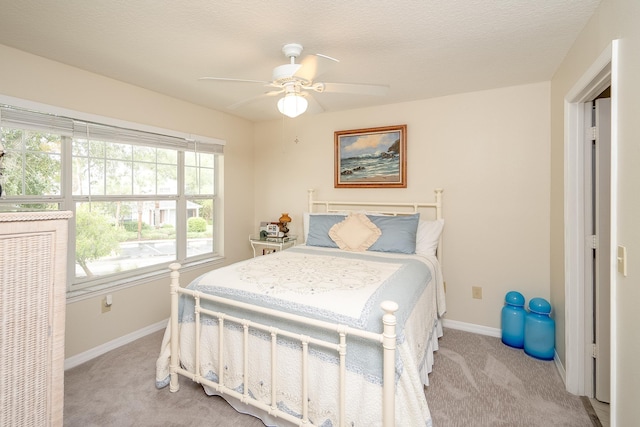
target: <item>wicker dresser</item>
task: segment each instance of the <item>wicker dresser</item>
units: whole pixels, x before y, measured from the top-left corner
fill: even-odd
[[[17,213],[0,213],[0,426],[63,426],[63,401],[66,273],[67,243],[67,224],[72,212],[21,212]]]

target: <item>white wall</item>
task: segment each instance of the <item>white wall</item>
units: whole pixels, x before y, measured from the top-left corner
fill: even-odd
[[[319,199],[394,200],[398,201],[433,200],[433,188],[443,187],[445,227],[444,271],[447,288],[448,319],[496,328],[500,328],[500,313],[506,292],[517,289],[528,299],[535,297],[549,298],[549,103],[550,87],[547,82],[344,112],[304,116],[255,124],[255,229],[259,220],[276,220],[282,212],[288,212],[293,220],[290,226],[294,233],[301,233],[302,212],[306,209],[307,189],[314,188]],[[408,185],[406,189],[334,189],[334,131],[407,123]],[[483,286],[483,300],[471,299],[471,286]]]
[[[619,68],[613,71],[617,76],[613,89],[612,106],[617,115],[617,155],[613,160],[617,165],[617,175],[613,177],[617,184],[617,215],[614,220],[617,225],[614,236],[618,244],[626,246],[628,251],[628,277],[616,273],[612,289],[612,388],[611,417],[612,425],[626,426],[635,425],[640,417],[640,406],[637,402],[640,388],[640,365],[637,358],[640,353],[640,312],[637,305],[640,300],[640,282],[638,272],[640,264],[640,178],[640,100],[640,10],[640,3],[636,0],[603,0],[596,12],[578,38],[553,78],[551,104],[552,117],[551,181],[553,192],[551,208],[552,267],[551,290],[554,307],[558,310],[564,310],[563,194],[564,97],[567,93],[612,40],[619,39]]]
[[[224,203],[225,222],[224,226],[226,263],[248,258],[251,250],[245,238],[253,229],[253,124],[245,120],[201,107],[71,67],[0,45],[2,64],[0,68],[0,94],[83,112],[105,116],[158,127],[227,140],[224,158],[224,175],[225,193],[221,196]],[[68,304],[67,309],[65,357],[70,357],[168,318],[169,314],[168,271],[166,278],[113,293],[114,304],[111,313],[101,314],[100,296]],[[203,272],[203,267],[190,275]]]

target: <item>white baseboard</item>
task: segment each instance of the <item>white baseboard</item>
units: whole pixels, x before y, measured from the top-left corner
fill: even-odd
[[[446,328],[456,329],[488,336],[497,337],[501,338],[501,329],[463,322],[451,320],[445,318],[443,321],[443,326]]]
[[[65,359],[64,364],[64,370],[70,369],[117,348],[150,334],[166,328],[169,318],[161,321],[118,338],[71,357]]]
[[[553,358],[556,367],[561,377],[563,382],[566,387],[566,372],[564,366],[563,366],[558,354],[557,353],[554,348],[554,360]]]

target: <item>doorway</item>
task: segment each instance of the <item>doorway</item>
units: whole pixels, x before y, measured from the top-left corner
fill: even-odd
[[[585,102],[585,131],[586,135],[585,160],[585,234],[590,243],[585,250],[585,285],[586,301],[590,300],[593,320],[591,332],[591,337],[587,336],[587,342],[592,342],[592,362],[586,366],[587,373],[591,368],[592,391],[587,390],[587,395],[601,402],[610,403],[610,336],[611,296],[610,288],[611,266],[611,135],[611,107],[610,86],[592,101]],[[588,305],[584,310],[589,310]]]
[[[591,151],[591,139],[585,130],[590,124],[591,117],[590,109],[585,109],[585,105],[596,99],[606,88],[611,87],[612,119],[612,154],[615,158],[615,121],[617,41],[613,41],[588,69],[565,97],[564,192],[564,245],[565,267],[565,389],[574,394],[593,397],[595,392],[594,358],[594,303],[597,299],[593,288],[590,275],[594,270],[591,232],[587,233],[592,212],[589,203],[592,197],[586,176],[591,177],[591,166],[586,163],[586,151]],[[615,188],[611,185],[611,202],[603,204],[609,212],[611,220],[609,227],[611,239],[606,245],[609,250],[603,262],[615,267],[613,248],[616,244],[615,237]],[[615,391],[615,341],[612,342],[610,370],[611,389]],[[610,289],[615,289],[615,275],[612,270],[609,276]],[[611,177],[615,177],[615,163],[611,163]],[[614,336],[615,324],[609,331],[609,336]]]

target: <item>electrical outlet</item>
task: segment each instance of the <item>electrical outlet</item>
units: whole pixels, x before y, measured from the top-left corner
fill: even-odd
[[[105,313],[110,312],[112,307],[112,303],[108,300],[110,300],[111,299],[106,296],[101,300],[101,313]]]
[[[477,299],[482,299],[482,287],[477,286],[473,286],[475,287],[472,287],[472,298]]]

